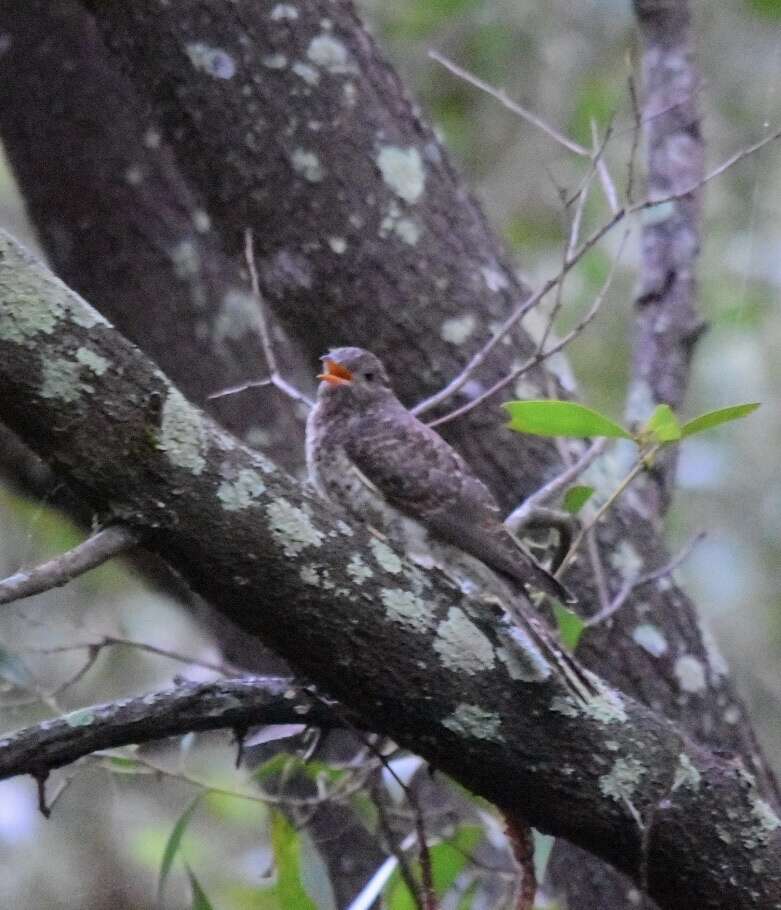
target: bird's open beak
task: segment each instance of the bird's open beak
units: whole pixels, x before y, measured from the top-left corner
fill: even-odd
[[[327,382],[334,385],[350,383],[354,375],[345,367],[339,363],[329,359],[324,359],[325,371],[317,376],[319,380]]]

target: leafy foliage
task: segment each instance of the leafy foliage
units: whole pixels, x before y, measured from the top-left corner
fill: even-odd
[[[570,651],[574,651],[585,627],[584,621],[578,614],[558,603],[554,603],[553,608],[554,616],[561,641],[565,648]]]
[[[540,436],[552,437],[561,436],[575,438],[584,438],[600,436],[632,439],[632,434],[614,421],[597,411],[574,402],[554,400],[530,400],[509,402],[503,405],[510,415],[509,429]]]
[[[594,494],[595,488],[588,485],[574,485],[567,490],[564,496],[563,503],[564,510],[573,515],[577,514]]]

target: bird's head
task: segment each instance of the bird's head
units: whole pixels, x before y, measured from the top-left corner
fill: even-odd
[[[390,392],[389,380],[382,362],[371,352],[355,347],[344,347],[332,350],[321,358],[324,364],[324,371],[317,376],[321,381],[318,394],[322,396],[337,396],[351,399],[357,402],[370,402]]]

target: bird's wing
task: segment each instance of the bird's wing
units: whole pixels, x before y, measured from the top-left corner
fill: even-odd
[[[523,585],[530,585],[569,602],[575,601],[570,592],[529,554],[501,522],[497,503],[491,493],[460,455],[440,436],[400,406],[389,413],[385,411],[380,419],[369,416],[352,425],[345,451],[356,466],[396,509],[419,520],[434,535],[459,547],[495,570]]]
[[[346,453],[356,466],[397,509],[429,524],[437,514],[453,512],[467,513],[473,521],[498,520],[499,510],[494,497],[459,454],[440,436],[400,406],[389,413],[385,412],[380,420],[372,416],[354,422],[345,442]]]

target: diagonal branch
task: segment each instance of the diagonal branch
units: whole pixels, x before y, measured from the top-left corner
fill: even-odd
[[[781,901],[781,822],[760,795],[754,777],[686,738],[675,725],[593,677],[594,694],[577,699],[557,665],[482,602],[471,600],[435,570],[415,566],[366,528],[347,524],[325,504],[311,498],[264,457],[247,449],[192,407],[152,363],[83,301],[0,234],[0,283],[4,297],[0,315],[0,418],[41,454],[99,513],[118,512],[149,549],[166,557],[198,592],[246,630],[272,646],[373,729],[385,733],[509,813],[585,847],[638,880],[647,878],[650,892],[662,907],[677,907],[683,888],[695,906],[745,908]],[[636,817],[656,819],[646,855]],[[666,782],[677,767],[678,788],[671,794]],[[94,718],[83,716],[74,736],[90,727]],[[724,820],[718,834],[708,820],[716,814]],[[32,762],[30,770],[41,782],[46,774]],[[529,610],[516,600],[511,607],[526,616]]]

